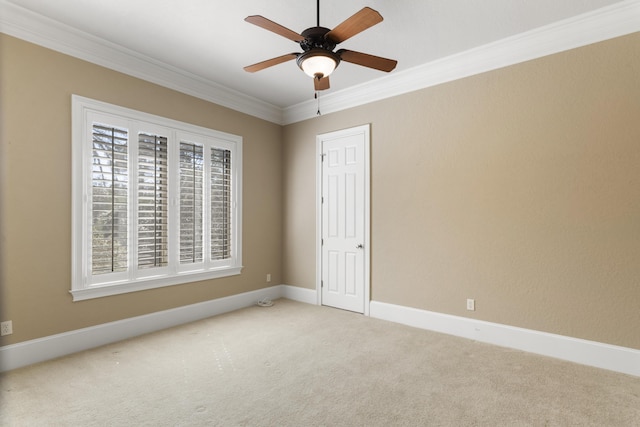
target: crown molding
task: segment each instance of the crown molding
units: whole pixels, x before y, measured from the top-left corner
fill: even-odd
[[[352,87],[322,96],[322,110],[324,114],[332,113],[515,64],[640,31],[640,0],[624,0],[616,4],[558,22],[463,52]],[[220,84],[153,59],[134,51],[83,32],[3,0],[0,0],[0,32],[102,66],[253,116],[278,124],[285,125],[316,117],[317,107],[316,102],[311,100],[282,109],[269,103],[225,87]]]
[[[332,113],[474,75],[606,40],[640,31],[640,0],[626,0],[613,5],[567,19],[447,57],[336,92],[323,95],[321,100],[322,114]],[[283,120],[285,125],[316,117],[317,113],[317,101],[310,100],[284,109]]]
[[[6,0],[0,0],[0,32],[92,63],[148,81],[228,108],[278,124],[282,124],[282,108],[223,86],[215,82],[198,76],[103,39],[91,35],[11,3]]]

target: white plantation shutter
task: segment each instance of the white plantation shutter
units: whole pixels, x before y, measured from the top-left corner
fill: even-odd
[[[241,274],[242,264],[242,138],[237,136],[80,97],[73,95],[72,100],[73,147],[72,154],[72,280],[71,291],[74,301]]]
[[[163,267],[168,265],[168,241],[169,237],[168,222],[168,144],[167,137],[144,133],[140,133],[138,140],[138,204],[137,208],[138,230],[138,268],[144,268]]]
[[[204,196],[203,192],[204,186],[204,150],[202,146],[194,143],[180,142],[180,149],[180,234],[180,264],[203,262],[203,247],[204,225],[203,220]]]
[[[91,210],[92,214],[91,231],[91,270],[93,275],[126,271],[128,265],[128,130],[95,123],[92,127],[92,167]]]
[[[222,260],[231,257],[231,242],[232,230],[231,217],[232,213],[231,174],[231,151],[217,148],[211,148],[211,181],[210,185],[211,203],[211,260]]]

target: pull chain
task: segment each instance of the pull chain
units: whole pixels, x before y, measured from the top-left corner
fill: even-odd
[[[317,111],[317,115],[319,116],[321,115],[320,106],[320,92],[316,90],[314,98],[317,99],[317,104],[318,108]]]

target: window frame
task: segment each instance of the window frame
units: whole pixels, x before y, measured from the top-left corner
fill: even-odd
[[[90,299],[241,274],[242,267],[242,137],[79,96],[72,94],[72,262],[71,293],[74,301]],[[179,176],[179,146],[182,141],[204,145],[205,164],[213,148],[229,150],[231,154],[231,256],[223,262],[210,260],[210,248],[206,248],[205,261],[196,266],[181,265],[179,258],[179,220],[180,201]],[[107,273],[102,275],[91,275],[91,200],[93,144],[92,135],[94,122],[124,127],[128,133],[128,252],[128,268],[126,274]],[[137,268],[137,241],[138,219],[137,211],[139,134],[149,132],[168,137],[169,188],[169,240],[169,265],[164,267]],[[204,233],[210,233],[211,220],[210,215],[211,207],[205,202],[203,210]],[[209,188],[206,184],[211,177],[207,165],[203,198],[210,200]]]

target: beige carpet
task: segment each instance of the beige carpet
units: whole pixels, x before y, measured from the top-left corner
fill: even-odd
[[[14,371],[1,376],[0,425],[5,426],[640,426],[640,378],[633,377],[403,326],[333,309],[278,299],[272,308],[254,307]]]

